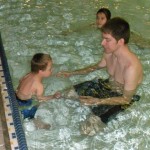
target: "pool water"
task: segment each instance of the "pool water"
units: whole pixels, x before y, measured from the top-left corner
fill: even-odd
[[[137,93],[142,96],[140,102],[135,102],[131,107],[117,116],[117,120],[110,121],[103,131],[93,136],[85,136],[80,134],[80,124],[87,118],[90,113],[89,107],[82,105],[77,101],[70,99],[64,99],[54,100],[42,103],[35,116],[40,118],[45,122],[50,124],[51,126],[50,130],[36,130],[32,121],[25,120],[23,124],[25,131],[28,146],[29,150],[86,150],[150,150],[150,138],[149,140],[150,130],[149,126],[150,122],[150,114],[149,103],[150,91],[149,93],[150,79],[149,71],[150,57],[149,53],[150,47],[150,3],[148,0],[142,1],[136,0],[132,1],[114,0],[77,0],[73,1],[67,0],[6,0],[0,0],[0,28],[7,57],[10,71],[14,87],[15,90],[20,78],[30,70],[30,60],[35,53],[40,52],[49,53],[53,59],[54,75],[61,70],[73,70],[85,67],[93,64],[99,61],[102,55],[103,50],[100,44],[101,36],[100,31],[89,25],[95,22],[95,14],[100,7],[108,7],[111,11],[113,16],[120,16],[126,19],[130,23],[132,31],[137,38],[132,37],[132,39],[129,46],[133,52],[137,54],[142,63],[144,71],[144,77],[143,82],[139,87]],[[52,94],[58,90],[63,90],[83,81],[90,80],[98,77],[107,78],[107,74],[104,69],[103,71],[98,71],[85,75],[79,75],[68,78],[58,78],[54,76],[44,80],[45,94]]]

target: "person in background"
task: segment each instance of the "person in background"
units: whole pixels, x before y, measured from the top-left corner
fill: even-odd
[[[66,36],[71,33],[76,32],[80,32],[80,33],[90,29],[91,27],[99,29],[111,18],[111,11],[110,13],[109,9],[105,8],[101,8],[97,11],[96,16],[96,22],[88,24],[84,24],[79,26],[80,25],[76,26],[76,25],[70,27],[70,29],[65,31],[62,31],[61,34]]]
[[[101,8],[97,11],[96,16],[96,24],[97,28],[101,28],[107,21],[111,19],[111,13],[109,9],[105,8]]]
[[[111,13],[109,9],[107,8],[101,8],[97,11],[96,16],[96,27],[99,29],[110,19],[111,19]],[[150,40],[143,37],[140,33],[133,31],[131,31],[131,35],[130,40],[131,42],[129,43],[134,43],[141,48],[143,48],[143,45],[145,48],[149,48],[150,46]],[[91,25],[95,25],[95,24],[91,24]]]

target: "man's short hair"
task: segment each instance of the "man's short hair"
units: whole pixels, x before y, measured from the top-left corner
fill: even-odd
[[[130,27],[127,21],[119,17],[115,17],[111,19],[106,22],[106,23],[101,29],[102,32],[105,33],[111,34],[117,41],[121,39],[122,38],[124,39],[124,43],[127,44],[129,42],[130,34]]]

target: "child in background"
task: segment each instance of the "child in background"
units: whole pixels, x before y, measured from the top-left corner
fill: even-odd
[[[97,11],[96,16],[96,23],[97,28],[98,28],[100,29],[107,21],[111,19],[111,13],[109,9],[105,8],[101,8]],[[139,34],[141,33],[136,33],[135,31],[131,31],[131,36],[130,40],[131,42],[129,43],[134,43],[141,48],[143,48],[144,45],[145,48],[149,48],[150,46],[150,40],[143,37],[141,37],[143,36]],[[94,25],[95,25],[95,24],[91,24]]]
[[[106,8],[102,8],[98,10],[96,14],[96,22],[97,28],[101,28],[111,17],[111,12]]]
[[[35,103],[33,99],[34,96],[40,102],[50,100],[56,98],[60,98],[61,94],[58,92],[57,92],[53,95],[44,96],[43,94],[44,92],[44,87],[42,83],[42,80],[45,78],[50,76],[52,72],[52,59],[50,55],[41,53],[38,53],[34,55],[31,61],[31,72],[26,75],[21,79],[18,87],[16,91],[16,98],[22,114],[25,120],[25,118],[27,118],[31,119],[35,117],[34,116],[39,105],[40,104],[33,104]],[[34,121],[36,125],[40,124],[41,128],[45,128],[45,125],[43,124],[38,120],[34,119]]]
[[[64,31],[61,32],[62,35],[66,36],[71,33],[76,32],[80,32],[84,31],[88,30],[86,31],[90,30],[91,26],[92,27],[100,29],[111,17],[111,11],[110,13],[109,9],[105,8],[101,8],[97,11],[96,16],[96,22],[88,24],[83,24],[83,26],[81,25],[79,26],[75,25],[68,30]]]

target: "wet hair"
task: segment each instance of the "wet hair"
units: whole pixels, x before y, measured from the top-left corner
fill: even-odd
[[[48,64],[48,62],[51,62],[52,60],[51,56],[48,54],[40,53],[36,53],[33,57],[31,61],[31,72],[36,73],[40,72],[38,71],[40,70],[44,70],[42,71],[46,70],[46,68]]]
[[[130,27],[127,21],[119,17],[115,17],[113,18],[106,22],[106,23],[101,29],[102,33],[106,33],[110,34],[118,41],[122,38],[124,39],[124,43],[127,44],[129,42],[130,34]]]
[[[109,9],[105,8],[101,8],[97,11],[96,15],[100,13],[104,13],[108,21],[111,17],[111,11],[110,13]]]

